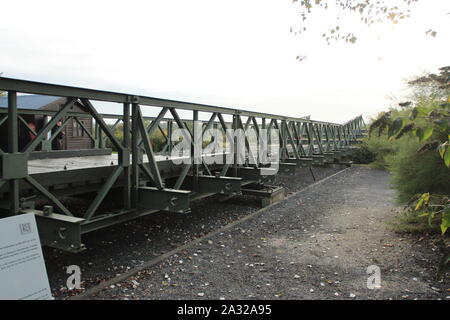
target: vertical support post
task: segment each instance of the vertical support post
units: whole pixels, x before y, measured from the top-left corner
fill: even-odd
[[[100,139],[99,132],[99,127],[98,123],[94,118],[93,122],[94,120],[95,137],[94,148],[99,148]]]
[[[280,130],[282,147],[281,156],[280,160],[284,160],[289,157],[287,147],[287,137],[286,130],[287,124],[285,120],[281,120],[280,123]]]
[[[168,155],[171,156],[172,154],[172,149],[173,145],[172,141],[173,127],[173,122],[172,120],[168,120],[167,124],[168,136]]]
[[[123,103],[123,140],[124,152],[127,152],[128,155],[131,143],[130,120],[130,103]],[[124,205],[126,209],[131,209],[131,172],[130,167],[128,162],[124,168],[124,177],[125,181],[124,188]]]
[[[197,126],[198,118],[198,112],[197,110],[193,110],[193,122],[192,135],[191,154],[191,159],[193,166],[193,177],[194,175],[193,184],[193,189],[196,190],[198,189],[198,182],[199,168],[197,156],[196,148],[202,148],[201,137],[198,137],[199,133],[200,135],[202,134],[202,130],[200,127],[200,132],[198,132]],[[198,142],[200,142],[200,145],[198,145]],[[201,158],[201,153],[200,156]]]
[[[236,131],[238,127],[238,116],[239,115],[235,114],[233,116],[233,126],[232,124],[233,132],[233,149],[234,155],[233,160],[234,158],[233,169],[233,174],[236,178],[238,175],[238,140],[237,136]]]
[[[17,92],[13,91],[8,91],[8,153],[18,153],[18,134],[19,136],[18,127],[17,100]],[[9,182],[9,189],[10,211],[11,215],[15,215],[19,213],[19,179],[11,179]]]
[[[260,139],[261,139],[261,135],[264,135],[262,139],[264,140],[265,138],[266,142],[266,151],[265,149],[266,154],[260,156],[258,162],[258,166],[262,163],[264,163],[265,165],[267,158],[268,160],[268,154],[267,154],[271,149],[269,144],[268,135],[265,129],[266,129],[266,118],[263,117],[261,120],[262,120],[260,133],[259,138]],[[262,151],[263,150],[259,150],[259,141],[261,140],[258,140],[258,153],[259,155]]]
[[[51,151],[52,149],[52,142],[50,141],[51,142],[46,142],[41,144],[41,150],[44,151]],[[45,115],[43,118],[43,126],[46,126],[49,121],[49,116]],[[43,139],[43,141],[49,141],[52,135],[52,134],[51,130]]]
[[[138,205],[139,179],[139,150],[138,143],[139,139],[138,118],[138,104],[133,102],[132,107],[132,116],[131,147],[132,151],[131,174],[131,203],[133,208],[136,208]]]
[[[103,133],[99,125],[97,126],[98,130],[98,148],[102,149],[103,147],[104,149],[104,144]]]

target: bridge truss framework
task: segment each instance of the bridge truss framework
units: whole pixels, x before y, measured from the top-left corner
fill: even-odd
[[[74,252],[84,249],[81,238],[83,234],[155,212],[164,211],[181,213],[189,211],[189,204],[191,200],[215,194],[231,196],[245,192],[249,194],[258,193],[259,186],[270,184],[275,176],[267,174],[268,167],[252,154],[251,142],[245,141],[246,158],[244,163],[212,163],[206,158],[211,156],[203,153],[201,163],[195,163],[193,144],[188,163],[175,165],[170,156],[177,143],[171,139],[174,128],[186,129],[189,141],[196,141],[195,130],[190,130],[189,122],[201,121],[203,134],[210,128],[218,128],[226,134],[226,129],[240,129],[246,132],[253,130],[258,140],[260,130],[279,130],[278,174],[294,174],[298,168],[316,166],[340,161],[350,155],[365,132],[363,117],[359,116],[343,124],[332,123],[312,120],[307,117],[299,118],[171,100],[5,78],[0,78],[0,90],[8,92],[8,109],[0,109],[0,125],[6,125],[8,134],[8,149],[0,151],[0,218],[27,212],[34,213],[37,220],[42,244]],[[58,153],[51,150],[52,141],[67,123],[69,119],[75,119],[93,142],[95,148],[103,149],[108,138],[118,154],[92,165],[46,170],[33,169],[31,156],[37,152]],[[17,93],[48,95],[69,98],[59,111],[34,110],[18,109],[17,104]],[[88,207],[81,213],[73,213],[61,200],[67,196],[88,194],[94,195]],[[86,129],[78,118],[86,115],[72,110],[75,101],[82,104],[95,121],[93,133]],[[37,132],[24,121],[23,116],[29,114],[48,116],[49,121]],[[100,206],[110,192],[116,192],[121,199],[119,207],[107,212],[100,212]],[[18,122],[22,123],[37,137],[19,150]],[[116,103],[120,114],[100,114],[94,106],[93,101],[102,101]],[[151,137],[158,130],[164,138],[165,144],[161,152],[157,154],[153,149]],[[35,209],[35,198],[42,198],[51,203],[40,210]],[[112,131],[122,124],[123,139],[119,140]],[[149,109],[158,112],[156,117],[143,116],[143,111]],[[182,118],[179,113],[191,113],[190,119]],[[68,153],[72,158],[81,155],[81,151]],[[200,113],[209,120],[199,120]],[[58,122],[62,122],[62,126],[55,128]],[[231,146],[237,149],[237,142]],[[83,158],[74,158],[76,162]]]

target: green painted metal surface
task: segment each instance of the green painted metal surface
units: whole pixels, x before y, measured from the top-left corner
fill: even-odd
[[[243,185],[251,183],[270,184],[277,174],[295,174],[298,168],[316,166],[338,162],[349,156],[366,132],[363,117],[359,116],[344,124],[340,124],[236,109],[115,92],[110,92],[5,78],[0,78],[0,90],[8,91],[8,108],[0,111],[0,126],[7,126],[8,137],[7,148],[0,150],[0,204],[0,215],[9,216],[32,210],[38,218],[38,224],[45,244],[71,251],[82,250],[81,234],[102,228],[160,210],[175,212],[188,212],[191,198],[217,193],[229,196],[240,193]],[[117,152],[117,158],[111,160],[111,164],[72,168],[71,161],[61,169],[39,172],[30,171],[30,162],[39,152],[50,154],[59,152],[52,150],[52,141],[71,119],[77,122],[96,149],[103,150],[108,140]],[[199,137],[193,126],[201,122],[201,134],[212,128],[221,130],[235,152],[238,147],[236,135],[231,137],[227,129],[238,129],[244,132],[245,157],[238,160],[236,151],[233,163],[211,162],[212,155],[202,155],[199,162],[193,162],[196,157],[193,141]],[[65,97],[70,98],[58,111],[17,109],[17,93],[27,93]],[[274,133],[279,137],[279,153],[276,165],[269,168],[252,146],[253,141],[247,134],[253,132],[257,143],[263,140],[262,129]],[[187,129],[182,134],[191,144],[187,164],[174,164],[170,159],[171,152],[178,149],[178,142],[171,139],[175,129]],[[75,216],[62,201],[62,196],[86,194],[94,194],[90,204],[82,215]],[[122,203],[114,212],[100,212],[99,208],[108,195],[117,191]],[[107,101],[121,104],[116,114],[99,114],[92,101]],[[74,102],[83,106],[96,122],[91,132],[78,118],[87,114],[73,111]],[[27,125],[24,116],[35,115],[50,117],[48,122],[36,131]],[[45,216],[41,211],[34,209],[34,197],[46,199],[53,206],[55,213]],[[19,123],[25,126],[26,131],[36,136],[23,147],[19,146]],[[155,152],[152,137],[157,130],[164,138],[165,144],[160,152]],[[123,139],[118,139],[113,131],[121,127]],[[152,110],[156,117],[143,116],[146,110]],[[188,120],[179,115],[185,115],[188,110],[191,116]],[[274,138],[269,134],[267,141],[271,146]],[[207,120],[200,120],[200,114],[207,115]],[[76,157],[76,151],[66,153]],[[60,120],[63,126],[54,127]],[[28,200],[20,200],[24,194]]]

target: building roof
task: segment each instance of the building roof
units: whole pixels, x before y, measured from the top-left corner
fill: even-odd
[[[20,109],[28,109],[37,110],[61,98],[61,97],[50,96],[40,95],[17,95],[17,107]],[[3,96],[5,97],[0,97],[0,108],[8,108],[8,100],[7,96]]]

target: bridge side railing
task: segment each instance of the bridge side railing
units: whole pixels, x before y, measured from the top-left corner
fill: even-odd
[[[123,207],[118,210],[121,214],[130,213],[139,209],[139,194],[143,181],[157,192],[172,192],[180,189],[188,177],[193,180],[192,189],[198,188],[202,176],[206,175],[215,178],[239,177],[239,172],[243,167],[258,170],[263,166],[251,146],[254,142],[245,137],[245,149],[247,157],[244,164],[239,164],[236,160],[232,163],[225,163],[219,171],[214,172],[205,161],[195,162],[193,141],[197,140],[196,133],[188,124],[198,121],[202,123],[202,134],[213,128],[219,128],[230,141],[234,141],[235,137],[229,137],[227,129],[240,129],[247,133],[251,131],[256,135],[256,143],[261,138],[259,134],[262,129],[269,131],[278,130],[279,142],[279,162],[283,163],[290,159],[300,159],[332,153],[344,152],[362,136],[364,123],[361,115],[342,125],[334,123],[312,120],[308,117],[298,118],[252,111],[120,93],[80,88],[5,78],[0,78],[0,89],[8,93],[8,108],[0,111],[0,125],[7,125],[8,143],[7,150],[0,150],[1,167],[0,186],[8,185],[9,202],[8,215],[15,215],[21,212],[19,180],[23,180],[53,204],[58,213],[71,217],[75,215],[52,193],[28,173],[28,156],[40,146],[42,150],[51,150],[51,141],[63,127],[56,128],[57,122],[62,122],[64,126],[70,118],[76,120],[86,114],[73,111],[74,102],[79,103],[84,107],[95,122],[95,128],[91,131],[79,124],[97,148],[102,148],[107,138],[118,152],[118,163],[98,190],[97,194],[81,218],[84,225],[106,218],[97,212],[100,205],[119,178],[123,180]],[[184,165],[175,182],[168,187],[160,171],[151,139],[152,135],[158,130],[162,133],[165,143],[161,154],[169,155],[176,146],[171,134],[175,128],[184,129],[185,138],[192,143],[190,161]],[[57,111],[17,109],[17,93],[47,95],[68,98],[66,103]],[[27,125],[27,129],[36,136],[19,151],[18,122],[26,124],[22,116],[27,114],[39,114],[48,117],[48,121],[37,132]],[[96,101],[112,102],[121,104],[120,114],[103,114],[98,112],[92,103]],[[157,112],[157,116],[148,117],[143,115],[143,108],[150,108]],[[180,110],[192,113],[189,119],[183,118],[179,115]],[[119,140],[115,133],[121,123],[123,138]],[[207,117],[202,121],[199,117],[200,113]],[[233,148],[237,148],[237,143],[229,144]]]

